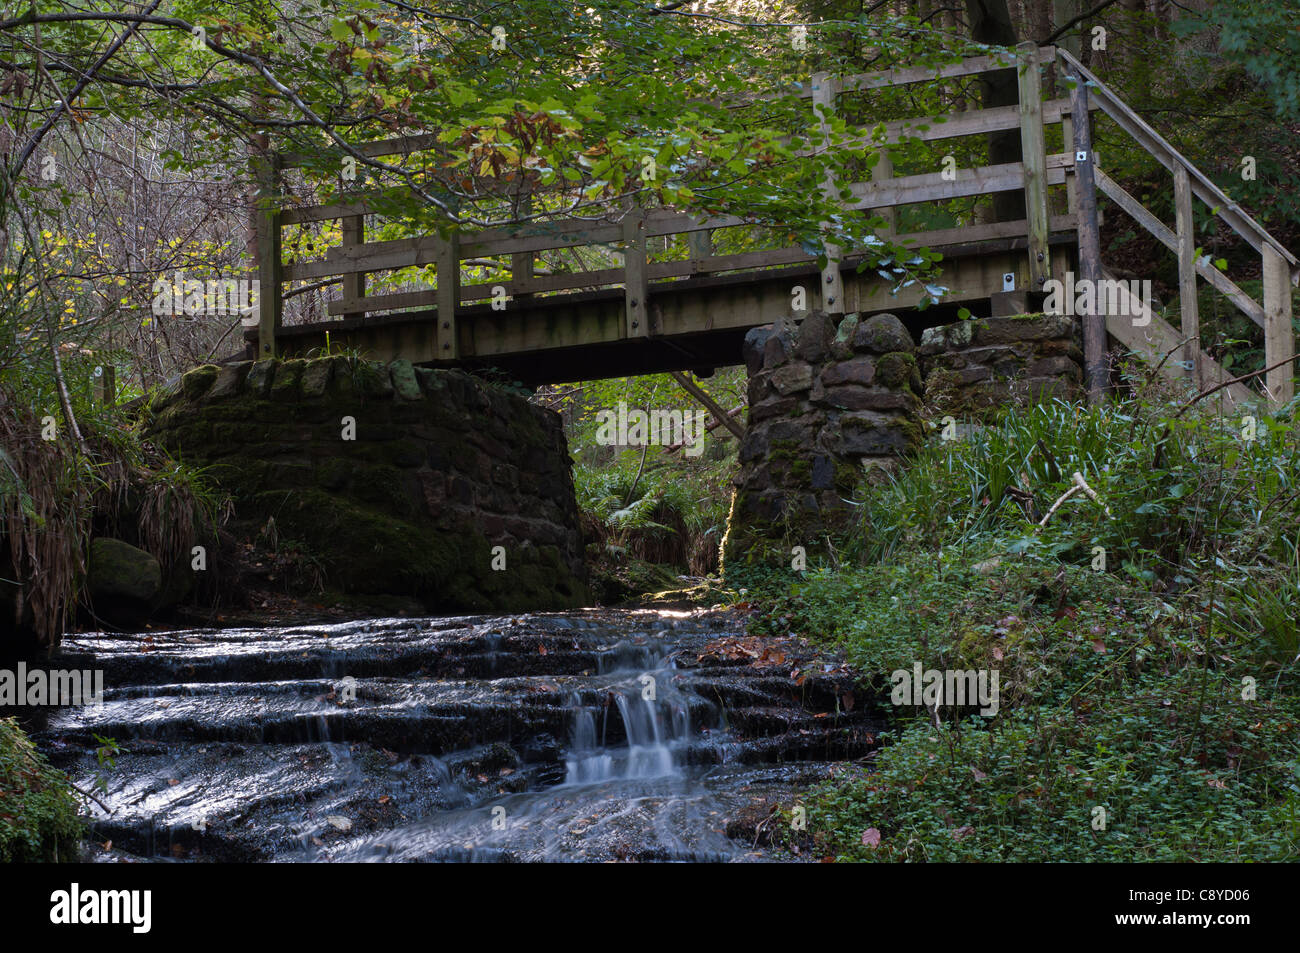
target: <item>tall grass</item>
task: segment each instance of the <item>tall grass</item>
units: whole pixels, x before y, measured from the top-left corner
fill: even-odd
[[[1249,420],[1251,410],[1229,418],[1168,402],[1135,399],[1093,408],[1061,402],[1005,410],[993,423],[964,439],[946,441],[936,438],[887,484],[862,497],[860,530],[850,549],[861,562],[880,563],[917,546],[981,547],[1079,558],[1100,549],[1107,565],[1157,584],[1171,585],[1216,569],[1233,581],[1244,572],[1295,576],[1297,524],[1300,519],[1300,451],[1292,412]],[[1078,472],[1097,497],[1077,492],[1053,512],[1051,506],[1073,487]]]

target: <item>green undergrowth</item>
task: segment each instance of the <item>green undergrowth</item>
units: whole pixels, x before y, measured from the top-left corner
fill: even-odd
[[[895,714],[879,754],[809,794],[808,833],[820,856],[842,860],[1267,861],[1300,858],[1300,690],[1296,645],[1300,574],[1296,553],[1300,487],[1296,429],[1289,412],[1245,422],[1246,411],[1222,419],[1183,404],[1150,399],[1093,410],[1062,404],[1015,411],[964,442],[935,441],[893,480],[861,503],[860,528],[838,565],[769,581],[753,597],[761,607],[751,629],[768,635],[795,632],[841,648],[867,677],[880,705]],[[999,674],[997,712],[975,714],[976,707],[892,705],[893,672],[971,670]],[[1097,498],[1078,490],[1047,517],[1052,506],[1073,484],[1076,470]]]
[[[12,718],[0,719],[0,863],[71,861],[77,860],[77,847],[83,826],[78,814],[78,801],[62,774],[49,765]]]

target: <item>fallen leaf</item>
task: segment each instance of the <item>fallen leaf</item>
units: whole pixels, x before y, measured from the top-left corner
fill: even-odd
[[[1104,654],[1107,652],[1107,648],[1104,642],[1100,639],[1096,639],[1091,643],[1093,650],[1099,654]]]
[[[988,775],[977,768],[972,766],[971,770],[972,770],[975,781],[979,782],[985,780]]]
[[[878,829],[872,827],[864,831],[861,838],[862,844],[873,849],[877,848],[881,840],[881,834]]]

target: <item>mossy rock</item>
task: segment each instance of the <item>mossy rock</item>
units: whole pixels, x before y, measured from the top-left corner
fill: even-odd
[[[187,400],[193,401],[199,399],[212,387],[222,369],[218,365],[206,364],[192,369],[184,374],[181,379],[181,390]]]
[[[269,396],[271,400],[279,402],[289,402],[296,401],[300,395],[300,383],[307,361],[303,359],[292,359],[282,363],[276,371],[273,384],[270,389]]]
[[[161,593],[163,580],[160,565],[152,555],[121,540],[102,537],[91,541],[87,583],[93,597],[113,599],[129,599],[144,603],[151,601]]]
[[[879,385],[894,389],[909,389],[914,392],[921,391],[921,378],[915,355],[909,352],[895,351],[883,355],[876,362],[875,380]]]
[[[389,370],[392,384],[397,396],[403,400],[412,401],[420,401],[423,396],[412,365],[410,361],[404,359],[400,359],[392,362],[389,366]]]

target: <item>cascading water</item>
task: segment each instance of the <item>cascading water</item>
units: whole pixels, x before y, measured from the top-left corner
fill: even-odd
[[[92,840],[116,859],[157,856],[238,860],[466,860],[753,859],[752,838],[737,844],[727,836],[727,820],[760,799],[788,801],[796,791],[827,776],[829,758],[862,757],[883,724],[864,704],[842,713],[836,700],[852,687],[842,676],[815,676],[796,687],[788,672],[716,660],[715,641],[737,638],[734,620],[724,614],[680,618],[657,613],[593,612],[492,619],[387,620],[324,626],[68,637],[65,666],[104,669],[105,705],[59,711],[36,737],[48,756],[85,789],[100,787],[104,809],[92,804]],[[98,756],[102,736],[122,745],[111,769]]]
[[[570,697],[571,718],[570,747],[566,755],[566,784],[589,784],[620,780],[641,780],[679,776],[682,772],[680,753],[691,741],[689,707],[674,683],[675,669],[658,637],[641,647],[622,642],[602,655],[601,673],[612,679],[600,706],[600,720],[605,723],[614,708],[621,720],[625,744],[611,750],[605,743],[607,731],[596,732],[597,713],[576,694]]]

